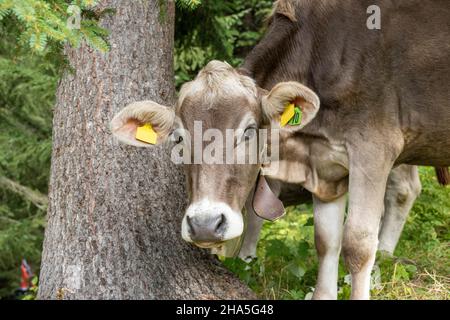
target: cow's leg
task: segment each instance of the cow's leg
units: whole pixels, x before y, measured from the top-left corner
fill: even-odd
[[[243,260],[247,262],[251,261],[252,259],[256,257],[256,251],[260,233],[264,220],[258,216],[255,212],[253,208],[253,199],[255,190],[253,189],[247,199],[245,205],[246,210],[247,214],[246,217],[246,221],[247,227],[245,232],[243,241],[238,256]],[[269,180],[271,179],[266,179],[269,186],[275,197],[279,197],[281,190],[281,185],[279,181]]]
[[[264,220],[256,215],[251,204],[251,201],[247,201],[245,206],[246,210],[246,219],[247,225],[243,240],[242,245],[239,252],[238,257],[247,262],[249,262],[254,258],[256,258],[256,251],[260,233]]]
[[[372,150],[366,140],[347,147],[349,158],[349,202],[348,215],[344,226],[343,243],[343,253],[345,262],[351,274],[352,282],[351,299],[370,299],[370,275],[374,262],[377,249],[380,221],[384,207],[384,198],[388,176],[396,156],[391,154],[383,154],[383,149],[373,146]]]
[[[324,202],[313,196],[314,212],[314,222],[315,244],[319,260],[319,270],[317,284],[313,295],[313,299],[337,299],[337,286],[338,274],[339,258],[341,247],[342,234],[346,200],[346,194],[332,202]]]
[[[385,198],[385,210],[379,236],[379,243],[378,250],[386,252],[392,255],[394,251],[399,239],[410,210],[421,191],[421,185],[417,166],[401,165],[391,171],[388,179]]]

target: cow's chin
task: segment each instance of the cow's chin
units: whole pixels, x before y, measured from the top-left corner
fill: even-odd
[[[219,242],[194,242],[193,244],[201,248],[212,249],[218,248],[222,247],[225,242],[223,241]]]
[[[233,258],[238,256],[242,243],[243,238],[242,235],[240,236],[223,242],[218,246],[217,246],[210,248],[211,254],[215,254],[215,255],[229,258]]]

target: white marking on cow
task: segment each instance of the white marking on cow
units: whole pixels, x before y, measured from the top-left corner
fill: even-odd
[[[243,233],[244,225],[242,214],[234,210],[228,205],[222,202],[212,201],[204,197],[203,199],[193,203],[188,207],[182,222],[182,236],[185,241],[189,242],[193,242],[190,236],[188,229],[187,217],[206,218],[210,215],[213,215],[219,212],[224,215],[226,226],[223,236],[223,242],[238,237]]]
[[[260,233],[264,220],[257,216],[252,205],[253,195],[247,201],[245,206],[247,213],[246,218],[247,224],[246,233],[245,231],[243,242],[238,255],[240,258],[246,262],[249,262],[253,259],[257,257],[257,245]]]
[[[319,273],[316,287],[314,291],[313,299],[337,299],[337,286],[339,258],[341,247],[346,200],[346,194],[332,202],[323,202],[313,195],[314,213],[314,222],[316,245],[319,258]]]

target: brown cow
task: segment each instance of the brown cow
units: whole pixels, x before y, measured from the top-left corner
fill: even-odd
[[[313,194],[317,250],[322,258],[315,298],[335,298],[336,254],[339,250],[345,206],[345,194],[349,190],[349,210],[343,233],[343,254],[352,277],[352,299],[369,299],[370,274],[374,261],[387,181],[392,167],[402,164],[450,166],[450,94],[448,89],[450,57],[449,26],[450,7],[447,1],[431,0],[424,6],[418,6],[419,1],[378,1],[384,21],[381,30],[366,29],[366,9],[373,1],[284,0],[277,3],[267,35],[249,55],[244,66],[251,76],[253,70],[262,71],[254,76],[256,81],[224,63],[211,61],[193,81],[183,85],[175,111],[150,101],[129,105],[112,120],[112,132],[123,141],[134,145],[147,146],[134,138],[137,127],[145,123],[151,124],[158,135],[158,143],[163,143],[169,136],[172,128],[176,126],[195,136],[196,121],[201,122],[205,128],[238,129],[232,146],[234,150],[255,140],[255,132],[264,128],[280,129],[280,158],[267,164],[185,164],[190,200],[182,225],[182,237],[203,247],[214,247],[241,235],[244,227],[241,211],[254,186],[261,168],[269,178],[302,185]],[[290,102],[300,106],[303,115],[301,123],[280,128],[280,117]]]

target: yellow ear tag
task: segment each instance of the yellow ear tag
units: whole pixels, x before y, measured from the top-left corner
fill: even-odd
[[[283,127],[294,117],[295,113],[295,105],[292,103],[290,103],[286,108],[281,116],[281,120],[280,121],[281,127]]]
[[[136,136],[134,137],[138,140],[151,144],[156,144],[157,138],[157,134],[154,130],[150,124],[145,124],[145,125],[138,127],[136,131]]]

